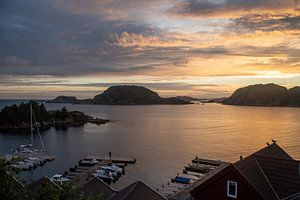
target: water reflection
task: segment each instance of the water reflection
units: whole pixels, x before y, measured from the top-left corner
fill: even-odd
[[[104,106],[47,104],[48,109],[56,109],[65,106],[70,110],[78,110],[97,117],[108,118],[116,122],[99,126],[90,124],[80,127],[72,127],[65,130],[59,130],[51,129],[41,134],[48,151],[56,156],[56,160],[35,171],[33,175],[28,173],[28,176],[38,177],[45,174],[49,176],[58,172],[62,172],[75,165],[80,158],[87,154],[96,155],[106,155],[110,151],[116,156],[128,156],[137,158],[137,165],[127,168],[127,175],[116,184],[117,188],[130,183],[135,180],[139,179],[154,187],[160,184],[165,183],[178,172],[182,171],[183,167],[196,156],[213,159],[221,159],[227,161],[237,161],[240,155],[244,156],[263,147],[266,142],[274,138],[296,159],[300,159],[300,125],[298,121],[300,117],[300,108],[272,108],[250,107],[226,106],[214,104],[198,105],[183,105],[175,106],[169,105],[157,106]],[[7,153],[12,148],[19,144],[29,142],[29,136],[10,134],[0,134],[0,153]]]

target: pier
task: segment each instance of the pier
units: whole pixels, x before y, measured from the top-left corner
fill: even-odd
[[[156,191],[165,197],[171,199],[178,194],[179,194],[185,191],[190,187],[199,181],[200,181],[208,175],[217,169],[221,168],[223,166],[227,163],[220,160],[213,160],[201,158],[196,157],[190,161],[193,162],[184,167],[183,172],[178,173],[177,175],[165,184],[162,185],[157,188],[156,187]]]
[[[119,167],[123,169],[122,175],[119,177],[114,181],[112,181],[113,183],[119,179],[123,175],[125,175],[125,169],[128,163],[129,164],[135,164],[137,159],[133,158],[125,158],[111,157],[111,160],[109,157],[93,156],[84,156],[74,167],[70,167],[66,172],[62,173],[62,175],[70,180],[68,184],[77,185],[82,185],[87,182],[93,178],[93,173],[94,173],[102,167],[109,166],[111,166],[111,164],[114,164]],[[93,161],[91,160],[95,159],[99,162],[98,163],[92,164],[89,166],[83,165],[82,160],[89,161]],[[105,183],[110,184],[110,181]]]
[[[102,161],[111,161],[113,163],[117,163],[130,164],[134,164],[136,163],[136,159],[134,158],[127,158],[123,157],[125,158],[119,157],[110,157],[112,158],[108,157],[94,156],[87,156],[83,159],[85,160],[89,160],[96,159],[96,160],[101,162]]]

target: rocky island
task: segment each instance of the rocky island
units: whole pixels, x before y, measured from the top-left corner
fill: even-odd
[[[296,107],[300,107],[300,87],[297,86],[289,89],[285,87],[279,85],[273,84],[255,84],[257,85],[252,85],[245,87],[237,89],[231,96],[223,101],[223,104],[230,105],[235,105],[256,106],[275,106]]]
[[[2,109],[0,113],[0,131],[25,132],[30,132],[31,123],[30,120],[30,104],[32,105],[32,109],[36,119],[38,125],[41,130],[45,130],[52,127],[66,127],[79,126],[83,125],[87,123],[104,124],[110,122],[109,120],[96,118],[86,115],[82,112],[76,111],[68,111],[65,107],[60,110],[56,110],[48,111],[43,104],[39,104],[33,101],[26,103],[22,103],[19,105],[15,104],[11,106],[7,106]]]
[[[147,88],[141,86],[125,85],[121,85],[119,86],[114,86],[110,87],[101,94],[97,95],[92,99],[79,100],[75,97],[60,96],[49,102],[52,103],[69,103],[90,104],[113,105],[143,105],[166,104],[178,104],[176,105],[190,104],[190,102],[176,97],[164,98],[160,96],[155,92]]]

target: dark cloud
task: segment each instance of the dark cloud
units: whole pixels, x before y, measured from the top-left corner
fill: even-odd
[[[108,42],[109,36],[112,32],[119,33],[124,31],[147,34],[149,28],[141,24],[125,20],[107,20],[103,17],[69,12],[56,5],[56,1],[38,1],[40,0],[16,1],[4,0],[0,2],[0,24],[1,28],[0,33],[0,74],[36,74],[59,75],[71,75],[88,74],[98,72],[121,72],[132,71],[135,66],[130,63],[126,66],[120,65],[121,61],[117,58],[132,53],[122,48],[114,47]]]
[[[268,12],[279,11],[285,9],[297,9],[298,4],[298,0],[238,0],[184,0],[175,5],[170,11],[178,15],[199,16],[201,17],[208,16],[216,17],[221,16],[234,16],[242,14],[246,14],[252,11],[259,12]]]
[[[296,30],[300,30],[300,16],[294,16],[287,14],[267,15],[269,14],[263,15],[257,14],[255,15],[247,15],[233,20],[234,24],[231,26],[231,30],[239,31],[237,30],[252,32],[259,30],[260,31],[275,31]]]

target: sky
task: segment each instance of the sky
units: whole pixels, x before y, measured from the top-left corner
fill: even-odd
[[[100,93],[109,86],[122,84],[146,86],[164,96],[186,95],[195,97],[208,98],[228,96],[237,88],[251,84],[266,83],[276,83],[290,88],[300,84],[300,0],[108,0],[0,0],[0,99],[7,99],[50,99],[59,95],[76,96],[80,98],[88,98]]]

